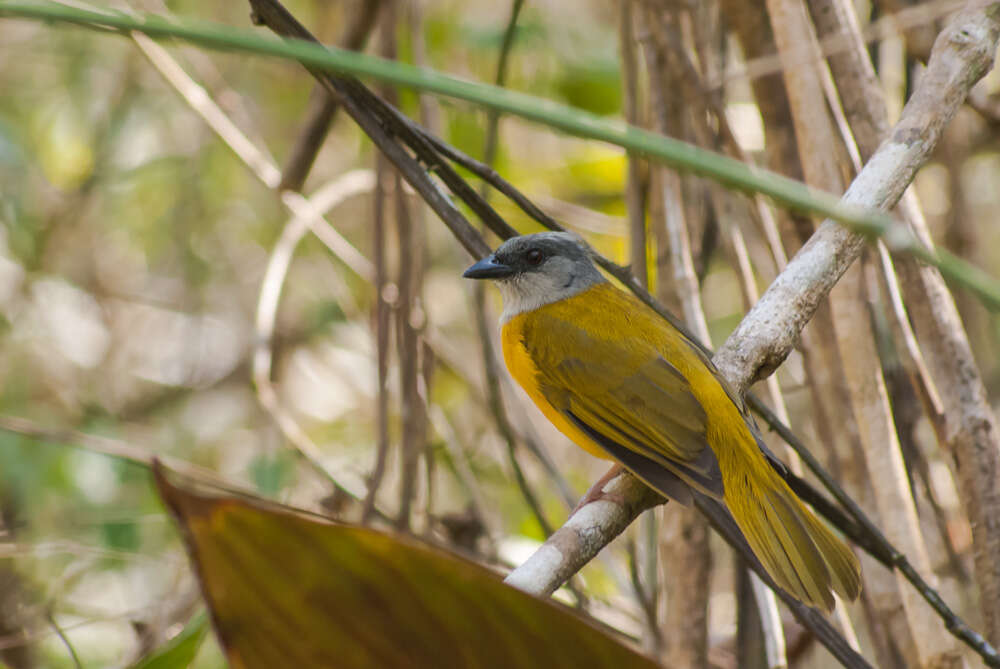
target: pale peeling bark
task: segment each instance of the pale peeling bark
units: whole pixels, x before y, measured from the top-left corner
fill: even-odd
[[[841,200],[846,205],[884,209],[895,205],[919,168],[926,162],[944,127],[952,118],[974,84],[991,68],[1000,30],[1000,3],[976,2],[957,16],[936,42],[927,69],[891,135],[871,158]],[[827,219],[773,283],[715,356],[715,364],[740,390],[772,372],[785,358],[819,303],[861,251],[864,238]]]
[[[844,373],[851,391],[850,398],[869,475],[872,480],[880,526],[891,543],[906,556],[924,578],[933,584],[935,580],[921,531],[893,419],[863,292],[861,266],[855,265],[846,274],[831,295],[831,301]],[[962,667],[956,640],[945,630],[936,614],[926,604],[919,593],[897,573],[896,583],[921,667]]]
[[[837,156],[837,137],[825,104],[823,88],[817,70],[818,48],[810,49],[810,57],[803,58],[802,50],[815,42],[814,30],[801,0],[767,0],[766,4],[775,41],[782,64],[782,72],[791,110],[797,148],[806,183],[814,187],[834,192],[842,191],[843,175],[833,157]]]
[[[711,559],[707,522],[692,508],[677,508],[672,511],[676,516],[671,528],[661,539],[661,561],[670,574],[665,580],[668,610],[663,630],[667,652],[666,659],[668,666],[702,666],[707,662],[708,644],[707,612]],[[709,342],[708,329],[700,297],[698,281],[694,271],[678,175],[662,169],[661,176],[666,223],[678,293],[681,298],[685,322],[705,342]]]
[[[960,498],[971,525],[973,540],[974,573],[984,620],[984,634],[993,645],[1000,643],[1000,432],[954,301],[938,270],[921,265],[910,258],[900,258],[897,267],[910,313],[943,401],[946,444],[954,459]]]
[[[856,266],[850,269],[830,296],[833,330],[869,475],[878,483],[874,487],[879,518],[890,540],[908,556],[925,578],[933,578],[925,543],[920,530],[877,352],[861,291],[860,268]],[[843,145],[825,106],[816,103],[824,98],[817,58],[802,59],[800,44],[814,42],[813,28],[801,0],[767,0],[776,42],[785,67],[784,74],[798,142],[800,160],[809,185],[832,192],[843,190],[842,168],[831,157],[842,154]],[[933,611],[923,604],[918,593],[898,577],[896,584],[902,599],[904,614],[916,647],[918,665],[922,667],[957,666],[961,663],[956,650],[956,640],[943,629]]]
[[[601,497],[581,507],[529,558],[506,577],[505,582],[527,592],[540,595],[549,595],[592,559],[605,546],[622,532],[643,511],[662,501],[659,495],[630,475],[622,474],[609,481],[603,488]]]
[[[972,85],[990,69],[1000,30],[997,19],[1000,3],[975,3],[957,17],[938,39],[924,76],[891,136],[853,182],[844,198],[845,203],[883,209],[893,205],[935,146],[945,124],[951,119]],[[718,367],[740,392],[744,392],[752,380],[765,376],[784,360],[816,306],[859,253],[864,240],[831,221],[826,221],[740,324],[714,358]],[[640,511],[657,501],[647,488],[625,474],[609,482],[605,489],[610,494],[583,506],[527,561],[508,575],[507,582],[530,592],[549,595],[627,527]]]
[[[661,574],[666,597],[667,612],[661,628],[665,643],[665,653],[660,657],[666,667],[698,667],[707,665],[709,648],[708,599],[713,557],[709,549],[710,530],[704,518],[694,509],[671,504],[664,510],[669,516],[661,528],[660,536]]]
[[[953,300],[939,272],[934,268],[921,265],[909,257],[901,257],[897,263],[909,311],[930,365],[943,402],[942,421],[945,444],[955,459],[962,505],[972,524],[975,573],[987,638],[995,645],[1000,643],[1000,434],[964,329]],[[822,35],[839,34],[850,38],[853,48],[830,58],[830,67],[840,87],[844,108],[862,156],[870,155],[889,130],[886,106],[871,63],[862,41],[853,8],[842,0],[813,0],[813,14]],[[931,246],[931,239],[915,197],[906,197],[899,211],[924,243]],[[991,3],[983,14],[993,14],[983,22],[972,22],[981,30],[996,32],[996,3]]]

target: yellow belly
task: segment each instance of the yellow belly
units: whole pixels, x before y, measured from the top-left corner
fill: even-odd
[[[502,349],[506,365],[513,378],[517,381],[550,422],[561,432],[580,447],[593,456],[607,460],[611,459],[606,452],[550,404],[539,389],[537,368],[523,345],[523,325],[527,314],[520,314],[509,320],[502,328]]]

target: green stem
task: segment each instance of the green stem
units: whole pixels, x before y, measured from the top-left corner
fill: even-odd
[[[551,101],[486,84],[459,79],[430,70],[354,52],[296,40],[274,40],[249,31],[218,24],[168,21],[155,15],[128,15],[120,12],[83,10],[62,5],[0,1],[0,15],[74,24],[92,28],[113,30],[126,34],[135,30],[157,38],[175,38],[217,50],[246,52],[296,61],[311,67],[372,78],[462,100],[548,125],[576,136],[603,141],[646,155],[674,168],[706,177],[732,188],[765,194],[787,207],[831,218],[870,238],[889,236],[891,250],[905,251],[938,268],[942,274],[971,290],[991,309],[1000,311],[1000,283],[979,269],[943,251],[932,251],[919,244],[906,229],[896,225],[887,213],[842,204],[836,196],[809,188],[794,180],[694,146],[687,143]]]

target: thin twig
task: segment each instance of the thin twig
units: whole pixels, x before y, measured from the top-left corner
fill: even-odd
[[[418,388],[418,396],[423,423],[422,427],[424,446],[423,453],[425,490],[423,510],[424,524],[423,535],[429,535],[432,530],[432,523],[434,516],[435,498],[435,479],[436,463],[435,452],[430,441],[430,420],[428,415],[431,404],[430,397],[430,390],[432,386],[436,364],[436,358],[433,353],[433,349],[427,341],[420,338],[420,376]]]
[[[877,242],[882,278],[888,295],[895,326],[907,355],[915,371],[917,391],[924,402],[927,415],[936,426],[941,423],[944,412],[943,403],[936,385],[930,373],[912,327],[902,295],[892,259],[884,244]]]
[[[8,415],[0,415],[0,430],[48,443],[65,445],[103,455],[147,468],[151,467],[154,460],[158,460],[173,470],[193,479],[224,491],[239,495],[253,495],[253,491],[239,484],[223,479],[215,472],[190,462],[121,440],[92,434],[72,429],[56,428],[45,426],[25,418]]]
[[[375,160],[376,181],[373,199],[372,246],[374,268],[373,287],[374,296],[373,315],[376,367],[375,425],[375,460],[367,481],[367,491],[363,505],[362,522],[367,523],[373,515],[376,507],[376,498],[386,472],[390,446],[389,423],[389,412],[390,396],[388,384],[389,369],[391,314],[392,302],[398,301],[398,289],[393,283],[391,291],[387,263],[386,219],[390,201],[390,189],[394,176],[384,155],[376,153]]]
[[[864,512],[833,480],[804,444],[785,426],[777,418],[770,409],[754,396],[748,396],[748,405],[759,415],[765,423],[799,454],[807,468],[818,478],[850,515],[874,544],[869,552],[876,557],[881,556],[911,584],[944,621],[946,629],[979,654],[988,666],[1000,668],[1000,654],[981,635],[970,628],[943,600],[937,590],[930,586],[909,562],[908,558],[894,547]],[[801,494],[800,489],[793,486],[797,494]]]
[[[518,19],[524,4],[524,0],[513,0],[507,24],[504,33],[499,54],[494,82],[498,86],[504,86],[507,78],[507,68],[515,37]],[[488,165],[493,165],[496,155],[500,115],[498,111],[492,109],[488,111],[483,153],[483,164]],[[488,199],[488,192],[484,189],[481,196]]]
[[[646,215],[642,179],[642,166],[640,158],[634,151],[627,151],[626,156],[626,173],[625,194],[626,212],[629,223],[628,247],[630,268],[633,275],[641,286],[648,288],[648,272],[646,256]],[[635,0],[621,0],[619,20],[619,48],[621,55],[621,76],[623,88],[623,114],[627,123],[636,126],[640,125],[639,112],[639,89],[634,20]]]
[[[412,503],[417,495],[417,471],[426,451],[426,415],[420,391],[423,376],[421,372],[422,322],[419,301],[423,283],[422,258],[424,251],[422,235],[416,229],[417,223],[404,197],[402,183],[398,176],[394,178],[397,237],[401,253],[398,271],[399,302],[396,312],[396,329],[400,376],[401,421],[402,479],[400,487],[400,506],[397,523],[397,528],[409,528]]]
[[[306,119],[290,151],[283,168],[278,190],[300,191],[339,109],[338,101],[327,93],[321,85],[317,85],[314,89],[305,115]],[[376,23],[376,19],[381,5],[381,0],[365,0],[353,15],[340,40],[341,48],[352,50],[362,50]]]
[[[78,669],[82,669],[83,665],[74,647],[62,629],[55,620],[53,613],[48,610],[45,617],[66,648],[74,665]]]
[[[639,559],[635,540],[630,538],[625,543],[625,549],[629,570],[629,575],[634,595],[639,604],[640,611],[642,612],[644,633],[649,633],[653,638],[645,644],[644,650],[654,657],[658,656],[660,647],[663,641],[657,622],[657,605],[656,600],[647,589],[640,574]],[[649,509],[645,517],[655,517],[654,509]]]
[[[425,534],[432,531],[435,495],[434,474],[436,462],[429,435],[430,425],[431,391],[437,363],[435,348],[427,335],[432,331],[421,294],[426,270],[427,236],[426,208],[414,203],[412,210],[412,225],[415,253],[410,269],[412,273],[413,297],[412,310],[406,324],[407,331],[412,330],[418,343],[419,365],[416,379],[411,390],[415,396],[410,401],[416,405],[417,411],[413,419],[413,429],[419,433],[419,440],[426,477],[424,507]],[[410,50],[414,64],[419,67],[427,67],[423,0],[414,0],[403,4],[410,42]],[[440,126],[436,101],[430,96],[422,92],[418,96],[421,124],[435,132]],[[403,184],[400,180],[399,208],[408,207],[402,199]]]
[[[420,460],[426,445],[426,424],[418,390],[420,379],[420,335],[411,317],[420,292],[422,248],[414,242],[414,225],[408,205],[403,196],[402,178],[393,170],[385,183],[390,190],[382,195],[385,199],[384,214],[391,202],[399,252],[397,265],[396,298],[393,304],[394,327],[399,371],[401,427],[400,441],[401,479],[398,489],[399,499],[396,528],[407,532],[410,528],[413,503],[417,495],[418,471]],[[380,55],[388,60],[397,59],[397,36],[399,3],[395,0],[385,0],[379,28],[380,40]],[[397,104],[397,91],[386,85],[382,91],[383,98],[391,105]],[[385,463],[383,445],[388,446],[387,431],[385,443],[379,443],[380,461],[383,473]],[[380,418],[380,429],[387,426],[388,417],[384,413]],[[376,247],[376,251],[385,263],[385,249]],[[377,332],[376,339],[388,335],[388,328]],[[387,241],[384,232],[377,242],[384,247]],[[380,366],[380,373],[388,369]],[[379,377],[380,384],[384,382],[384,377]],[[384,219],[378,222],[385,225]]]
[[[253,377],[260,403],[273,418],[281,431],[298,452],[323,476],[339,490],[346,489],[321,463],[323,456],[321,451],[282,403],[271,381],[273,358],[272,348],[275,322],[283,284],[296,246],[309,229],[308,220],[294,216],[285,226],[270,256],[261,285],[256,318],[256,340],[253,358]],[[332,208],[349,197],[370,190],[374,180],[370,171],[365,170],[347,173],[324,190],[322,203],[326,209]],[[352,496],[358,496],[357,490]]]

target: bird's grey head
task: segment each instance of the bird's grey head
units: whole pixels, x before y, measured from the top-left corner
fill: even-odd
[[[496,280],[504,300],[503,323],[518,314],[576,295],[590,287],[606,280],[593,264],[590,249],[580,236],[567,232],[544,232],[511,238],[496,249],[493,254],[469,267],[463,276],[467,278]]]

